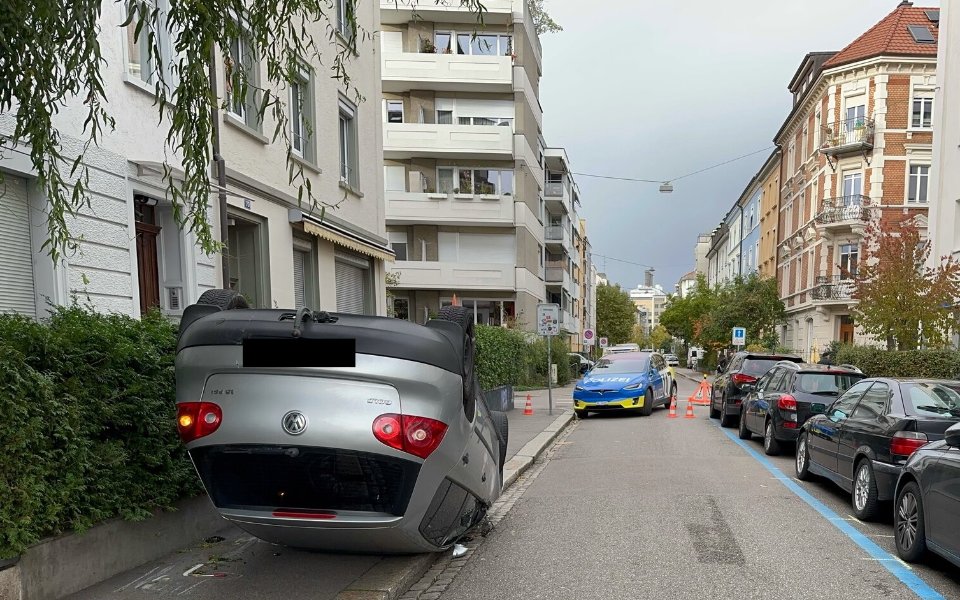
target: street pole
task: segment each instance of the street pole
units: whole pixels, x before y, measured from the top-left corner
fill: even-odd
[[[548,335],[547,337],[548,351],[548,374],[548,414],[552,416],[552,375],[552,336]]]

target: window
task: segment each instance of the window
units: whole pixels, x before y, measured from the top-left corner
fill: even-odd
[[[4,265],[3,271],[4,285],[0,291],[0,313],[20,313],[31,317],[36,315],[36,286],[34,278],[30,215],[27,181],[13,176],[7,172],[0,190],[3,207],[3,216],[0,220],[0,264]]]
[[[461,125],[492,126],[507,126],[512,127],[514,119],[512,118],[486,117],[459,117],[457,122]]]
[[[225,67],[226,74],[227,104],[227,110],[241,119],[249,127],[259,130],[260,122],[258,115],[257,88],[259,84],[259,65],[255,50],[252,46],[248,35],[244,34],[235,38],[231,41]],[[245,78],[245,89],[238,88],[240,74]]]
[[[337,31],[347,40],[352,41],[355,37],[356,24],[355,21],[355,0],[336,0],[337,4]]]
[[[818,108],[815,114],[814,139],[814,149],[819,148],[820,142],[820,138],[822,123],[821,112],[819,108]]]
[[[902,384],[903,398],[907,414],[925,417],[960,417],[960,394],[957,389],[943,384],[932,383],[918,383]]]
[[[787,161],[789,175],[792,176],[796,170],[796,149],[795,142],[791,141],[788,147],[788,163]]]
[[[915,91],[912,106],[912,110],[911,127],[917,129],[924,129],[932,127],[933,110],[933,92],[925,91]]]
[[[228,219],[228,254],[230,281],[229,287],[243,295],[252,307],[269,307],[269,301],[267,294],[264,247],[265,248],[261,224],[254,220],[232,215]]]
[[[858,245],[854,244],[844,244],[839,246],[840,260],[839,265],[841,272],[841,278],[848,279],[855,277],[857,273],[858,261]]]
[[[843,178],[843,188],[842,192],[843,198],[843,205],[847,206],[852,205],[859,205],[861,201],[862,189],[862,173],[844,173]]]
[[[408,237],[406,231],[396,231],[387,233],[391,249],[394,251],[397,261],[404,261],[408,260]]]
[[[457,44],[456,53],[466,55],[479,55],[506,56],[512,54],[512,41],[510,35],[498,34],[488,34],[456,33]],[[437,46],[437,51],[442,52],[440,46]]]
[[[805,162],[809,156],[808,149],[808,126],[805,124],[802,131],[801,148],[801,163]]]
[[[452,54],[452,46],[451,46],[453,37],[450,32],[435,32],[434,39],[434,44],[435,52],[441,54]]]
[[[407,298],[401,298],[395,297],[393,300],[393,314],[394,318],[405,320],[410,320],[409,299]]]
[[[437,117],[436,124],[453,124],[453,110],[436,110]]]
[[[858,127],[863,126],[865,122],[865,104],[859,104],[854,106],[850,106],[846,108],[846,125],[849,130]]]
[[[400,100],[386,100],[387,123],[404,123],[404,113],[403,102]]]
[[[873,382],[868,381],[866,382],[860,382],[853,386],[836,401],[830,411],[830,419],[836,422],[846,419],[852,414],[855,406],[860,399],[872,384]]]
[[[293,241],[293,264],[294,284],[295,308],[306,307],[317,308],[319,291],[317,263],[314,242],[296,237]]]
[[[927,203],[928,199],[929,165],[910,165],[909,172],[909,176],[908,195],[907,199],[908,203]]]
[[[335,253],[335,275],[337,311],[350,314],[371,314],[373,310],[372,293],[371,294],[372,280],[370,259],[358,254],[338,249]]]
[[[358,160],[358,148],[356,118],[356,110],[354,106],[341,98],[339,103],[340,107],[339,114],[340,167],[340,180],[353,188],[359,188],[357,164]]]
[[[127,64],[126,71],[130,78],[149,84],[156,83],[156,72],[158,67],[164,69],[165,80],[173,85],[172,79],[175,75],[170,68],[172,61],[170,34],[165,24],[165,17],[168,0],[142,0],[146,6],[143,25],[138,36],[136,31],[140,15],[138,8],[141,0],[129,3],[128,10],[132,8],[134,12],[132,21],[127,25],[124,32]],[[150,48],[150,36],[154,37],[154,48]],[[155,13],[157,22],[152,18]],[[159,49],[159,57],[155,54]]]
[[[312,132],[313,122],[313,110],[314,100],[311,74],[305,70],[301,70],[297,77],[290,85],[289,108],[291,149],[294,154],[308,161],[314,161]]]
[[[514,174],[512,170],[506,170],[475,168],[439,167],[438,172],[438,193],[453,193],[484,195],[513,195],[513,180]]]
[[[875,420],[886,413],[887,405],[890,395],[890,391],[889,386],[881,382],[877,382],[865,393],[856,408],[853,414],[854,418],[865,420]]]

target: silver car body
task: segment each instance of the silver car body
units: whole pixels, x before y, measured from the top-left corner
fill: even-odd
[[[409,553],[441,550],[453,543],[469,524],[437,525],[434,518],[444,507],[437,504],[453,490],[465,497],[456,518],[475,522],[500,495],[502,484],[498,437],[486,405],[479,398],[472,415],[466,414],[461,375],[433,365],[402,358],[361,353],[358,346],[353,367],[245,367],[243,346],[236,343],[181,345],[176,358],[177,402],[213,402],[222,409],[222,422],[213,433],[187,443],[187,449],[210,498],[223,517],[261,539],[290,546],[339,551]],[[373,420],[387,412],[440,420],[448,427],[435,451],[424,459],[383,444],[373,435]],[[224,318],[232,313],[263,313],[276,322],[278,311],[233,310],[204,317],[230,328]],[[374,327],[423,327],[411,324],[397,325],[396,320],[342,315],[340,322],[368,318]],[[303,325],[304,337],[321,330],[337,335],[337,323]],[[443,340],[431,333],[429,343],[442,344]],[[207,329],[216,330],[218,323],[206,323]]]

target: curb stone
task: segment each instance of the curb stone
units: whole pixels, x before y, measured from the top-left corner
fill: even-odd
[[[393,556],[383,558],[336,596],[336,600],[397,600],[433,568],[440,557],[445,556],[445,552],[407,556]],[[524,446],[504,465],[504,493],[526,471],[560,434],[573,419],[574,414],[572,410],[566,410],[547,428]]]

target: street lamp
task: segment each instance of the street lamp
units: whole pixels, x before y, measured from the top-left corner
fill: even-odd
[[[672,182],[666,181],[660,185],[659,190],[662,193],[672,193],[673,189]]]

